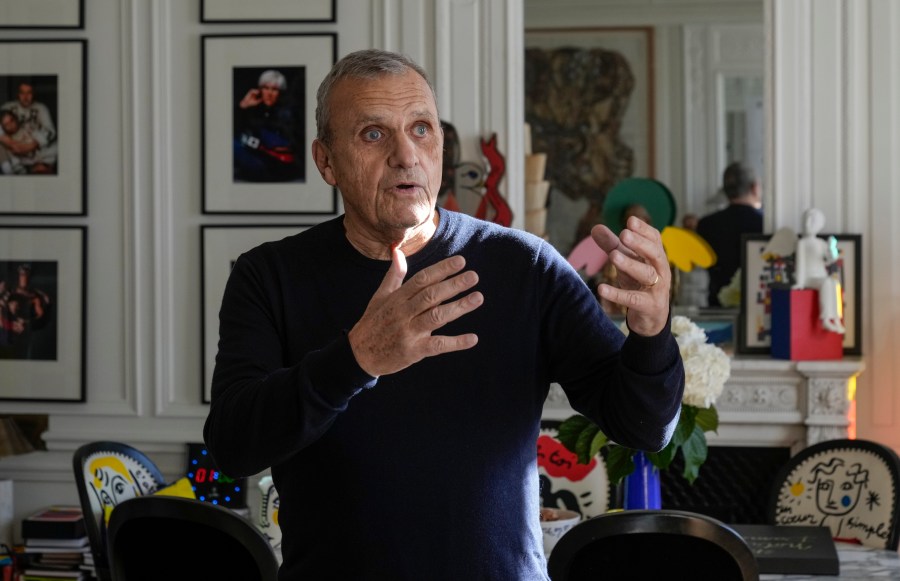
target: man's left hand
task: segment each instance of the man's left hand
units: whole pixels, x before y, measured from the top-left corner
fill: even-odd
[[[616,287],[602,282],[597,290],[600,297],[627,309],[626,317],[630,330],[643,336],[654,336],[664,328],[669,316],[669,303],[671,283],[671,272],[659,230],[636,217],[628,217],[626,225],[618,236],[602,223],[592,227],[591,236],[600,248],[606,252],[618,273]]]

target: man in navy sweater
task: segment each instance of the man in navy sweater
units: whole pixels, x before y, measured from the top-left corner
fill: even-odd
[[[318,90],[313,158],[324,180],[341,191],[345,213],[283,240],[266,243],[239,256],[227,284],[220,312],[220,337],[204,439],[220,469],[232,476],[256,474],[270,467],[280,498],[283,562],[278,579],[547,580],[540,525],[536,443],[543,404],[551,382],[560,382],[573,408],[598,422],[609,437],[633,447],[659,451],[670,439],[680,408],[685,373],[669,319],[670,271],[658,231],[633,217],[618,237],[601,225],[592,234],[619,270],[619,288],[600,285],[599,296],[629,308],[627,339],[601,310],[596,296],[555,249],[536,236],[435,207],[442,177],[443,138],[434,92],[422,68],[400,54],[365,49],[339,60]]]

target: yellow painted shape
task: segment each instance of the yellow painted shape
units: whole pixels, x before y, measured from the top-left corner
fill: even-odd
[[[716,263],[717,257],[715,251],[702,237],[692,230],[674,226],[668,226],[661,231],[662,240],[669,262],[682,271],[689,272],[695,267],[708,268]]]

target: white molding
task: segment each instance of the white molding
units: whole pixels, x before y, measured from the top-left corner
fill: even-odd
[[[866,231],[871,236],[869,269],[871,286],[867,293],[871,307],[867,326],[873,373],[861,381],[860,390],[865,389],[869,400],[859,408],[869,426],[867,437],[891,441],[900,450],[900,397],[896,394],[900,369],[900,304],[897,298],[897,290],[900,286],[900,237],[896,226],[900,221],[900,201],[896,198],[900,188],[900,170],[896,161],[900,156],[900,62],[898,34],[900,30],[900,8],[895,1],[872,0],[869,14],[857,12],[859,28],[855,33],[867,40],[867,73],[871,75],[868,96],[868,142],[871,146],[870,155],[864,168],[871,177],[870,190],[867,198],[870,223]]]
[[[762,2],[758,0],[647,0],[524,0],[525,27],[566,27],[629,26],[638,23],[645,25],[662,25],[705,24],[754,21],[760,21],[762,16]]]
[[[170,390],[177,384],[172,374],[174,358],[174,331],[175,301],[173,247],[174,242],[172,196],[177,189],[173,181],[173,136],[171,93],[173,71],[171,45],[175,40],[172,36],[171,5],[169,0],[153,2],[151,7],[152,33],[150,66],[152,82],[151,98],[152,152],[152,188],[153,273],[151,280],[143,281],[143,286],[154,289],[153,304],[154,317],[150,326],[153,330],[154,374],[157,389],[149,391],[154,395],[153,411],[158,414],[164,412]],[[139,412],[143,411],[143,398],[139,399]]]

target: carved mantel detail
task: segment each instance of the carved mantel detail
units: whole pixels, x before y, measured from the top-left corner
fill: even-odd
[[[822,440],[843,438],[848,436],[851,383],[865,368],[861,358],[821,361],[792,361],[740,356],[732,358],[731,375],[716,405],[719,412],[720,422],[718,433],[710,435],[710,445],[743,446],[789,446],[795,451]],[[573,413],[560,386],[553,383],[544,406],[544,417],[550,419],[565,419]]]

